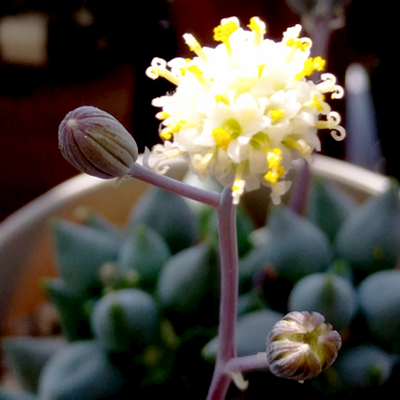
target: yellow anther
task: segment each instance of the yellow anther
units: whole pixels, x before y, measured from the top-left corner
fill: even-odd
[[[184,34],[183,37],[186,43],[189,47],[191,51],[195,52],[195,54],[201,58],[204,62],[208,61],[207,57],[204,53],[200,44],[195,38],[192,34]]]
[[[318,56],[318,57],[313,58],[309,58],[305,61],[303,70],[295,76],[295,80],[299,80],[307,76],[311,76],[315,70],[320,71],[322,71],[325,67],[326,61],[322,58]]]
[[[221,102],[227,105],[229,105],[228,99],[227,101],[226,98],[221,95],[217,95],[216,94],[215,99],[217,102]]]
[[[233,202],[234,204],[238,204],[241,196],[243,194],[245,185],[245,180],[241,179],[242,173],[240,170],[240,166],[238,167],[239,171],[237,172],[237,176],[232,186],[232,192]]]
[[[160,120],[163,120],[169,117],[169,113],[162,111],[160,112],[158,112],[155,117]]]
[[[284,116],[284,112],[285,111],[276,109],[277,110],[272,110],[270,114],[270,118],[274,121],[276,122],[280,120]]]
[[[231,136],[227,130],[221,127],[218,127],[214,129],[213,128],[212,135],[214,138],[216,144],[221,147],[226,151],[231,140]]]
[[[313,98],[313,100],[311,104],[311,107],[316,107],[317,109],[317,111],[323,111],[324,109],[321,102],[318,98],[317,95],[314,95]],[[324,96],[322,96],[322,101],[324,100]]]
[[[309,145],[302,139],[297,140],[291,137],[286,137],[281,143],[290,149],[292,149],[296,150],[303,156],[309,155],[311,153],[311,149]]]
[[[270,183],[277,183],[279,180],[280,176],[282,176],[285,172],[284,168],[280,166],[280,167],[273,171],[271,170],[267,172],[264,176],[265,181],[269,182]]]
[[[253,17],[250,19],[250,23],[251,24],[247,25],[254,33],[254,44],[256,45],[260,45],[266,32],[266,24],[258,17]]]
[[[232,55],[232,50],[229,41],[229,39],[232,33],[236,31],[239,27],[236,23],[231,20],[226,23],[222,25],[220,25],[214,28],[214,40],[219,41],[224,43],[227,49],[229,55]]]
[[[275,148],[271,151],[273,152],[268,152],[267,156],[268,166],[269,169],[276,169],[280,167],[280,162],[282,159],[282,152],[279,148]]]
[[[258,77],[261,78],[263,72],[266,66],[265,64],[261,64],[263,65],[259,65],[258,68]]]
[[[289,39],[286,43],[287,46],[292,47],[296,49],[299,49],[304,52],[305,51],[310,47],[310,43],[308,42],[303,42],[299,39]]]
[[[171,139],[173,134],[179,132],[182,128],[185,123],[183,120],[172,126],[170,125],[163,129],[161,131],[159,135],[162,139],[166,140],[170,140]]]
[[[205,85],[206,88],[209,89],[211,85],[210,84],[204,77],[204,75],[203,73],[198,66],[193,64],[193,65],[188,66],[187,69],[201,84]]]

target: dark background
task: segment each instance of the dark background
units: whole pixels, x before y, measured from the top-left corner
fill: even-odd
[[[299,17],[288,9],[284,0],[253,0],[241,1],[205,0],[198,2],[191,0],[136,2],[117,0],[109,2],[87,0],[84,4],[94,18],[90,26],[83,26],[76,22],[76,12],[83,6],[83,1],[1,0],[0,17],[32,11],[41,11],[49,17],[48,32],[48,63],[40,68],[12,65],[0,61],[0,221],[31,200],[78,172],[64,160],[58,150],[57,139],[58,125],[67,112],[81,105],[93,105],[110,112],[133,134],[141,150],[146,146],[150,147],[158,141],[156,111],[150,104],[151,99],[171,89],[167,82],[150,80],[143,73],[155,55],[169,60],[178,54],[190,55],[180,36],[190,31],[204,45],[213,43],[212,28],[218,25],[221,18],[237,15],[244,25],[255,14],[268,23],[268,37],[279,39],[286,28],[300,22]],[[354,0],[347,10],[347,23],[345,27],[334,32],[329,49],[328,70],[336,74],[342,86],[346,67],[352,62],[361,62],[370,73],[378,121],[388,173],[398,175],[397,151],[393,144],[398,128],[395,121],[397,101],[394,96],[398,89],[389,83],[394,79],[394,50],[398,38],[394,36],[395,16],[382,2],[379,7],[367,6],[364,0]],[[323,153],[340,158],[344,155],[343,143],[337,143],[327,135],[323,140]],[[344,100],[335,101],[334,108],[343,114],[345,107]]]

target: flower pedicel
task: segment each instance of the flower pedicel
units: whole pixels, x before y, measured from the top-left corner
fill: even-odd
[[[155,169],[161,174],[167,170],[165,160],[177,157],[186,158],[193,172],[203,181],[211,174],[223,187],[232,187],[234,203],[238,203],[242,192],[254,190],[265,184],[271,188],[271,198],[275,204],[280,204],[280,197],[289,189],[290,184],[285,177],[294,159],[304,158],[310,161],[312,152],[320,150],[320,143],[317,133],[317,129],[330,129],[335,140],[342,140],[345,136],[345,130],[340,124],[340,115],[325,102],[325,93],[331,93],[331,98],[341,98],[344,93],[343,88],[336,84],[336,77],[329,73],[321,74],[321,82],[317,84],[307,78],[317,71],[323,71],[326,61],[320,57],[310,58],[311,39],[299,37],[302,26],[298,25],[286,30],[280,43],[265,38],[266,24],[256,17],[251,19],[248,30],[240,28],[237,17],[222,19],[221,24],[214,29],[214,39],[223,43],[214,48],[202,47],[191,34],[185,34],[184,39],[196,56],[192,59],[176,58],[168,62],[159,58],[154,58],[146,73],[152,79],[163,77],[178,86],[173,94],[155,98],[152,104],[163,109],[155,115],[161,122],[160,136],[166,142],[153,148],[152,154],[156,159]]]

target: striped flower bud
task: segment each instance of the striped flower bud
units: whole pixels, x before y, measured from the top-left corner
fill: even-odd
[[[139,155],[136,142],[130,134],[122,125],[118,120],[108,113],[92,106],[83,106],[69,112],[59,126],[58,136],[59,140],[59,147],[64,157],[74,166],[81,171],[100,178],[107,179],[126,176]]]
[[[334,330],[330,324],[324,323],[325,319],[322,315],[316,312],[299,312],[295,311],[289,313],[274,326],[267,339],[267,357],[270,371],[276,376],[288,379],[292,379],[301,381],[315,377],[334,362],[341,346],[341,338],[338,332]]]

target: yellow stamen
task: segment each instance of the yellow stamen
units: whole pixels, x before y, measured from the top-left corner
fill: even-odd
[[[279,168],[273,171],[271,170],[267,172],[264,176],[265,181],[266,181],[270,183],[277,183],[279,180],[280,176],[282,176],[285,172],[283,167],[279,167]]]
[[[272,151],[268,152],[267,157],[269,171],[264,175],[264,178],[267,182],[272,183],[276,183],[278,182],[280,177],[285,173],[285,169],[280,164],[280,163],[282,159],[282,151],[278,148],[274,148]]]
[[[159,135],[162,139],[166,140],[170,140],[171,139],[173,134],[179,132],[182,128],[185,123],[186,122],[182,120],[177,123],[177,124],[172,126],[170,125],[163,129],[161,131]]]
[[[307,76],[311,76],[315,70],[320,71],[322,71],[325,67],[326,61],[322,58],[318,56],[318,57],[313,58],[309,58],[305,61],[303,70],[295,76],[295,80],[299,80]]]
[[[195,52],[195,54],[201,58],[205,63],[208,61],[207,57],[203,51],[201,46],[200,44],[195,38],[192,34],[184,34],[183,37],[186,43],[189,47],[191,51]]]
[[[213,129],[212,134],[217,145],[221,147],[226,151],[231,140],[231,136],[227,130],[221,127],[216,127],[218,128]]]
[[[314,95],[313,98],[313,100],[311,104],[311,107],[316,107],[317,109],[317,111],[323,111],[324,109],[321,102],[318,98],[317,95]],[[324,96],[322,94],[322,101],[324,100]]]
[[[276,109],[276,110],[271,111],[270,116],[271,119],[276,122],[280,120],[284,116],[284,112],[285,111]]]
[[[263,65],[259,65],[258,68],[259,72],[258,70],[258,77],[261,78],[263,72],[266,66],[265,64],[261,64]]]
[[[197,65],[191,65],[187,67],[187,70],[202,84],[208,89],[210,89],[210,83],[204,78],[204,74],[203,73]]]
[[[226,99],[226,98],[221,95],[217,95],[216,94],[215,99],[217,102],[221,102],[227,105],[229,105],[229,103]]]
[[[232,50],[230,44],[229,39],[232,33],[236,31],[239,27],[235,22],[231,21],[228,22],[222,25],[220,25],[214,28],[214,40],[222,42],[225,44],[227,51],[229,55],[232,55]]]
[[[296,39],[289,39],[286,43],[287,46],[292,47],[296,49],[299,49],[304,52],[305,51],[307,50],[310,45],[310,43],[308,42],[303,42],[299,39],[295,40]]]
[[[266,24],[258,17],[253,17],[250,19],[250,23],[251,24],[247,25],[254,33],[254,44],[256,45],[260,45],[266,32]]]
[[[309,145],[303,140],[301,139],[297,140],[293,138],[289,137],[286,137],[281,143],[290,149],[294,149],[296,150],[303,156],[309,155],[311,153],[311,149]]]
[[[169,117],[169,113],[162,111],[160,112],[158,112],[155,117],[160,120],[163,120]]]

